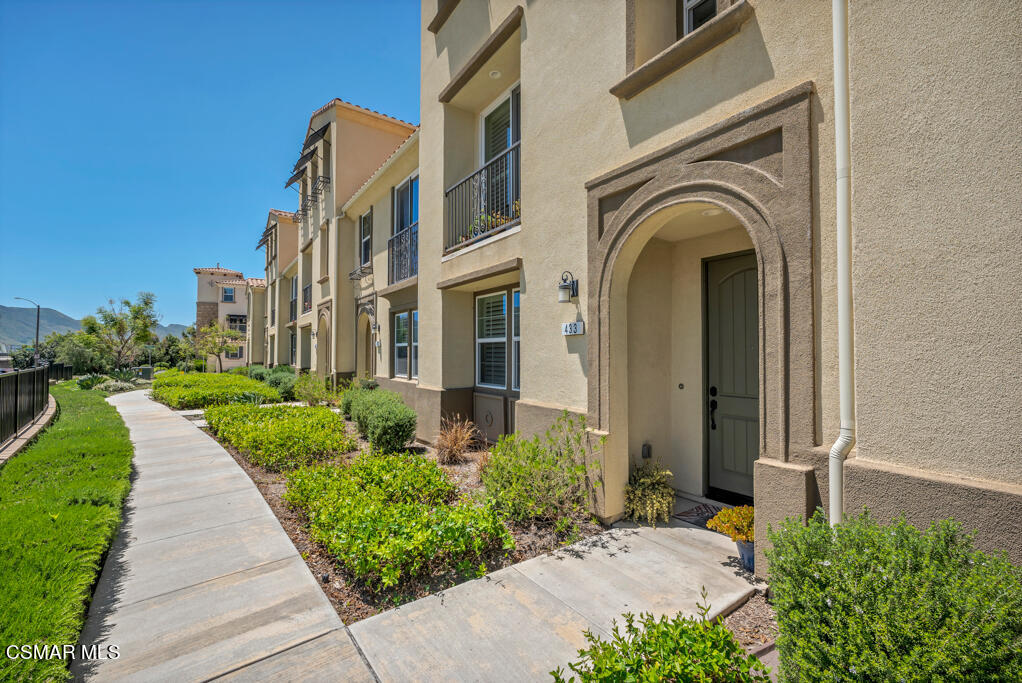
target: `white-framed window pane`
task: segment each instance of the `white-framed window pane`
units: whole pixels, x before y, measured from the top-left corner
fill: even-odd
[[[411,370],[410,375],[413,379],[418,377],[418,311],[414,309],[411,313],[411,341],[412,345],[411,350]]]
[[[223,302],[234,302],[234,287],[223,287]]]
[[[409,370],[409,314],[406,312],[394,315],[394,376],[408,376]]]
[[[488,338],[504,337],[506,333],[506,296],[503,292],[492,295],[479,297],[477,301],[477,338],[481,340]]]
[[[371,235],[372,229],[371,214],[367,213],[361,217],[361,265],[368,265],[371,259]]]
[[[478,384],[485,385],[504,388],[505,384],[506,372],[506,342],[481,342],[477,345],[478,363]]]
[[[520,291],[516,290],[512,294],[512,307],[513,311],[512,320],[512,389],[517,390],[520,388],[520,363],[521,359],[520,348]]]

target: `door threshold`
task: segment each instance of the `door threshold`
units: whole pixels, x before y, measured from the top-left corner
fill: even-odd
[[[754,500],[751,496],[712,487],[708,487],[707,495],[715,502],[724,504],[729,507],[742,506],[744,505],[753,506]]]

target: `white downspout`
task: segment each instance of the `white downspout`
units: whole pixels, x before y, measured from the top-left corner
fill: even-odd
[[[829,518],[831,525],[841,522],[843,515],[843,467],[845,458],[855,442],[855,429],[853,327],[851,267],[852,254],[850,193],[851,189],[850,156],[848,37],[848,0],[833,0],[832,4],[836,181],[837,299],[838,329],[840,434],[829,453]]]

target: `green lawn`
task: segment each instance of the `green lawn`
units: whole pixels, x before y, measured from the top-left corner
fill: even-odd
[[[132,448],[127,430],[116,410],[104,401],[104,393],[57,385],[51,389],[59,405],[59,416],[34,443],[0,467],[0,646],[41,644],[72,645],[78,642],[93,584],[101,568],[100,559],[113,540],[121,519],[122,505],[130,487]],[[57,680],[68,677],[65,661],[58,659],[37,661],[11,660],[0,655],[0,680]]]

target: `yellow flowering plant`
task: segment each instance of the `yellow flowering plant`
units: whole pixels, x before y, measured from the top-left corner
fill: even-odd
[[[732,508],[725,508],[707,522],[707,528],[728,535],[732,541],[739,542],[746,541],[750,542],[754,541],[754,510],[752,506],[745,505]]]

